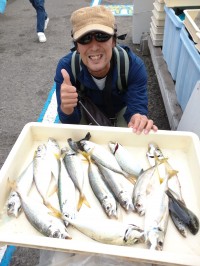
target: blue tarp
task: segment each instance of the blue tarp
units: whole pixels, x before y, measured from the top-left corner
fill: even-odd
[[[0,13],[4,13],[6,6],[7,0],[0,0]]]

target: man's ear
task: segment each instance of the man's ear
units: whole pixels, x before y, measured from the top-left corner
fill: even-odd
[[[114,37],[112,43],[112,47],[113,49],[116,45],[116,39]]]

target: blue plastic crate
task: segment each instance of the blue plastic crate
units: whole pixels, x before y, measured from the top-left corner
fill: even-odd
[[[174,10],[165,6],[164,8],[166,13],[165,22],[162,51],[164,60],[166,61],[168,68],[169,71],[174,81],[175,80],[176,80],[178,65],[180,54],[180,45],[181,47],[180,33],[181,29],[184,25],[182,20],[176,15]]]
[[[181,40],[180,55],[179,61],[176,81],[175,88],[178,102],[183,110],[183,112],[193,91],[198,80],[200,80],[200,54],[195,47],[195,45],[193,41],[189,38],[189,35],[184,26],[181,30],[180,37]]]

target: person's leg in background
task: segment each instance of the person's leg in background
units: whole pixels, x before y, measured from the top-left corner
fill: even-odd
[[[44,32],[47,27],[47,23],[48,25],[49,20],[48,16],[45,10],[44,4],[45,0],[29,0],[35,9],[36,10],[37,18],[37,33],[39,40],[39,42],[46,42],[46,37],[44,33]]]

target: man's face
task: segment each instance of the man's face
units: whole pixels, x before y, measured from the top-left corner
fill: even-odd
[[[115,45],[115,41],[113,37],[112,37],[108,40],[104,42],[100,42],[96,41],[94,37],[93,37],[90,43],[86,44],[82,45],[84,44],[77,43],[77,51],[80,53],[83,63],[87,66],[88,70],[92,76],[97,77],[102,77],[106,76],[110,68],[110,62],[112,55],[112,50]]]

